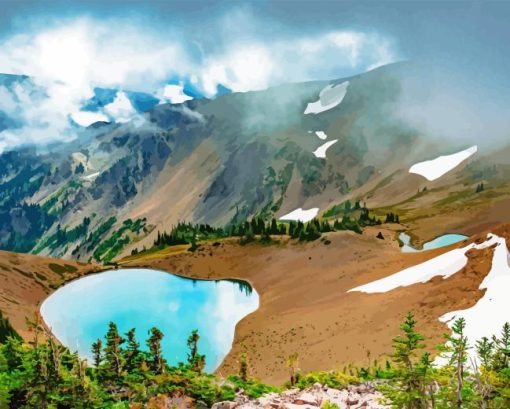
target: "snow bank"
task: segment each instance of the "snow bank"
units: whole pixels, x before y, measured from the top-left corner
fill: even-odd
[[[415,266],[403,270],[399,272],[379,280],[352,289],[347,292],[352,292],[356,291],[368,293],[381,293],[390,291],[400,287],[408,286],[419,283],[424,283],[436,276],[440,276],[447,278],[456,273],[466,266],[468,260],[466,254],[469,249],[482,249],[490,246],[498,242],[495,236],[489,235],[487,240],[483,243],[478,245],[474,243],[468,245],[462,248],[452,250]]]
[[[303,114],[317,114],[331,109],[339,105],[343,100],[347,92],[347,89],[349,85],[349,81],[343,83],[335,86],[331,84],[327,86],[320,92],[318,100],[314,102],[308,103],[308,104]]]
[[[313,153],[317,158],[326,158],[326,153],[327,149],[338,141],[338,139],[334,139],[336,140],[329,141],[325,143],[316,149]]]
[[[84,180],[92,180],[96,178],[100,173],[101,172],[97,172],[84,176],[83,177]]]
[[[279,220],[289,220],[307,222],[311,220],[316,217],[320,209],[316,207],[306,210],[299,208],[279,218]]]
[[[321,131],[316,131],[315,133],[319,139],[323,140],[327,139],[327,134],[325,132]]]
[[[456,167],[471,156],[477,152],[477,146],[476,145],[454,154],[441,156],[434,159],[415,164],[409,169],[409,173],[417,174],[422,176],[431,181],[435,180],[442,176]]]
[[[476,341],[485,336],[490,338],[494,335],[499,335],[505,322],[510,321],[508,313],[510,310],[510,298],[508,295],[508,289],[510,289],[510,269],[509,264],[510,258],[505,239],[492,234],[489,242],[497,244],[494,252],[491,269],[478,288],[487,290],[484,295],[473,307],[463,310],[455,311],[447,313],[440,317],[440,321],[445,322],[451,328],[455,320],[462,317],[466,320],[465,334],[473,347]],[[469,349],[472,359],[475,359],[476,352],[474,348]]]

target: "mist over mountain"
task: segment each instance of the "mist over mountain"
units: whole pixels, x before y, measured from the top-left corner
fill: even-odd
[[[36,149],[28,147],[5,151],[0,155],[1,194],[0,225],[2,249],[89,259],[97,248],[98,242],[87,243],[87,239],[94,230],[104,239],[119,231],[127,220],[131,223],[139,220],[136,231],[130,231],[123,246],[127,249],[135,242],[150,245],[157,230],[167,229],[180,220],[208,223],[221,226],[259,216],[264,218],[279,217],[297,208],[319,208],[320,213],[348,199],[363,199],[376,206],[386,206],[413,195],[426,180],[406,172],[415,163],[479,144],[477,158],[490,153],[505,139],[504,127],[483,117],[485,110],[480,108],[477,116],[472,116],[469,101],[458,99],[459,105],[470,107],[459,111],[456,105],[440,103],[456,98],[450,77],[441,77],[416,63],[397,63],[349,78],[283,85],[260,91],[227,94],[211,100],[199,97],[176,104],[162,103],[149,94],[99,89],[82,109],[107,117],[86,127],[74,127],[79,136],[68,142]],[[121,93],[134,109],[133,118],[119,108],[117,123],[105,114]],[[391,177],[398,192],[388,196],[375,194],[378,184]],[[23,86],[31,83],[29,78],[3,76],[3,86]],[[307,112],[313,103],[332,107],[318,113]],[[477,134],[476,123],[488,122],[485,135]],[[340,102],[335,101],[335,89],[345,89]],[[447,119],[450,110],[466,114]],[[15,123],[5,116],[2,123],[7,127]],[[33,92],[34,98],[44,97],[44,93]],[[66,239],[54,240],[59,234]]]

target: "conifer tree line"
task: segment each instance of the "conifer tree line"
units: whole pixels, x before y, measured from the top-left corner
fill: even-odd
[[[206,356],[199,352],[200,336],[198,330],[193,330],[187,340],[188,353],[185,361],[171,367],[164,356],[162,348],[164,333],[154,326],[147,335],[144,349],[138,339],[134,328],[122,335],[115,323],[110,322],[104,339],[98,339],[91,345],[92,361],[88,362],[79,358],[77,353],[73,353],[58,343],[41,323],[41,317],[37,316],[33,321],[27,322],[33,335],[32,342],[24,342],[4,318],[0,316],[0,408],[70,409],[154,407],[161,397],[169,398],[185,396],[209,406],[218,401],[233,399],[240,388],[244,388],[256,396],[276,389],[247,378],[246,374],[244,382],[238,375],[229,376],[227,384],[220,385],[212,374],[205,373]],[[141,406],[132,406],[135,402]]]
[[[352,208],[360,212],[359,217],[353,218],[344,214],[342,218],[333,221],[314,219],[308,222],[292,221],[279,222],[273,217],[268,223],[262,217],[254,217],[250,220],[224,227],[214,227],[208,224],[195,224],[188,222],[179,222],[168,232],[159,230],[151,248],[163,248],[168,246],[189,244],[192,250],[197,249],[197,243],[202,240],[226,238],[231,237],[239,237],[242,244],[254,241],[257,236],[264,242],[271,242],[271,236],[279,236],[288,235],[292,238],[304,241],[311,241],[320,238],[323,233],[344,230],[349,230],[362,234],[363,227],[383,224],[380,219],[370,213],[369,209],[362,205],[358,200]],[[398,216],[392,213],[386,216],[386,223],[399,222]],[[133,249],[131,255],[139,254],[139,249]]]
[[[121,335],[115,322],[110,323],[105,337],[94,342],[91,348],[92,362],[84,361],[57,342],[36,316],[35,320],[27,323],[33,334],[32,342],[24,342],[12,328],[7,319],[0,317],[0,408],[70,409],[75,408],[151,408],[156,400],[167,399],[171,407],[171,399],[185,396],[209,406],[218,401],[232,400],[241,388],[249,397],[256,398],[265,393],[283,390],[259,382],[250,376],[250,351],[240,353],[238,373],[220,381],[214,375],[204,372],[206,357],[199,352],[200,334],[194,329],[187,340],[188,353],[184,362],[170,367],[162,351],[163,332],[154,327],[148,332],[143,349],[134,328]],[[307,388],[318,382],[338,389],[368,381],[376,381],[377,388],[384,394],[384,403],[398,409],[432,409],[461,408],[503,409],[510,407],[510,324],[506,323],[499,334],[489,338],[485,337],[472,344],[465,334],[466,323],[463,318],[456,319],[451,328],[451,333],[445,334],[445,343],[438,348],[441,365],[436,364],[429,351],[425,351],[425,338],[417,331],[418,323],[411,312],[400,326],[400,334],[393,339],[393,350],[383,366],[376,360],[371,361],[367,350],[368,367],[349,366],[342,369],[301,374],[298,368],[299,356],[290,352],[286,364],[290,379],[282,388]]]

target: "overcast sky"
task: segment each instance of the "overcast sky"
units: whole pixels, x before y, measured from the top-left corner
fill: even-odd
[[[214,96],[217,86],[221,84],[235,91],[258,90],[278,83],[338,78],[364,72],[382,65],[403,60],[423,61],[450,73],[466,89],[473,86],[473,97],[494,101],[508,102],[510,62],[508,43],[510,36],[510,2],[459,1],[399,2],[369,1],[261,1],[252,2],[116,0],[100,1],[59,0],[47,1],[0,0],[0,72],[31,75],[42,86],[48,88],[49,101],[24,114],[25,121],[46,117],[54,124],[61,122],[52,133],[58,133],[68,123],[68,115],[79,109],[83,102],[92,96],[94,86],[159,93],[169,80],[184,79],[191,81],[207,96]],[[5,146],[23,139],[22,130],[1,134]],[[3,109],[20,112],[10,101],[4,102]]]

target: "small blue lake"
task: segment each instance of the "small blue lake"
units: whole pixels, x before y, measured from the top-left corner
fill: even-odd
[[[468,239],[468,237],[460,234],[448,234],[438,237],[431,241],[424,243],[423,248],[420,250],[415,248],[411,246],[410,241],[410,236],[403,232],[399,235],[399,239],[405,244],[401,247],[402,252],[416,252],[435,249],[451,245],[462,241]]]
[[[185,361],[187,357],[186,340],[193,329],[198,329],[201,337],[199,343],[199,352],[206,355],[206,370],[213,371],[221,362],[231,348],[236,324],[244,317],[257,309],[259,304],[258,294],[246,283],[224,280],[215,281],[193,280],[178,277],[169,273],[146,269],[120,269],[91,275],[77,280],[63,286],[45,300],[41,306],[41,313],[45,322],[62,343],[91,362],[90,345],[100,337],[103,341],[110,321],[115,322],[119,328],[119,333],[123,334],[132,328],[136,328],[137,339],[144,347],[149,329],[155,326],[165,334],[162,344],[164,355],[170,365]]]

